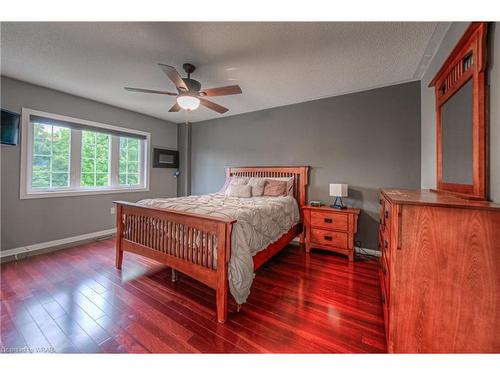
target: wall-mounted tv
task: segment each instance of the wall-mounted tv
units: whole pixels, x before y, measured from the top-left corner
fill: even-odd
[[[175,150],[171,150],[165,149],[154,148],[153,153],[153,168],[179,168],[179,152]]]
[[[1,129],[1,136],[0,143],[8,145],[17,145],[19,141],[19,129],[20,115],[16,113],[2,109],[1,112],[1,121],[0,125]]]

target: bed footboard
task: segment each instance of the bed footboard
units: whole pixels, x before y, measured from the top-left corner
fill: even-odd
[[[116,201],[116,256],[116,268],[121,269],[124,251],[132,252],[155,260],[194,278],[199,281],[216,290],[217,321],[223,322],[227,319],[228,279],[228,264],[231,253],[231,228],[236,221],[204,215],[165,209],[147,207],[129,202]]]

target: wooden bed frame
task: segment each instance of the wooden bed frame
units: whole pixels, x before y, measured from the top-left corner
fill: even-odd
[[[204,215],[167,209],[153,208],[122,201],[116,201],[116,268],[121,269],[124,250],[153,259],[189,276],[216,290],[217,321],[221,323],[226,322],[228,310],[228,265],[231,254],[231,236],[232,226],[237,221]],[[254,270],[256,270],[297,236],[304,242],[304,234],[302,228],[302,208],[306,203],[309,167],[226,167],[226,176],[271,177],[294,177],[294,196],[298,202],[301,215],[301,222],[294,226],[278,240],[254,256]],[[217,255],[216,269],[214,269],[213,250],[216,244]]]

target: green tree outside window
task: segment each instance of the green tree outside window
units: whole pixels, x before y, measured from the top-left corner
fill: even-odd
[[[91,131],[84,131],[82,133],[81,175],[81,187],[103,187],[110,186],[110,135]]]
[[[120,137],[120,148],[119,171],[119,185],[136,185],[140,183],[139,173],[140,167],[139,168],[140,158],[140,143],[139,139],[134,138]]]
[[[62,188],[69,187],[70,167],[70,156],[71,130],[67,128],[49,125],[45,124],[35,123],[33,127],[33,148],[32,171],[32,188],[39,189]]]

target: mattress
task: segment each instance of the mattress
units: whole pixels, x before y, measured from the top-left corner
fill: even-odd
[[[228,272],[230,292],[238,304],[242,304],[247,300],[254,277],[253,256],[278,239],[300,221],[300,216],[297,202],[293,196],[240,198],[228,197],[221,193],[215,194],[191,196],[174,198],[158,198],[142,200],[136,203],[146,206],[169,209],[237,220],[233,227],[231,238],[231,255]]]

